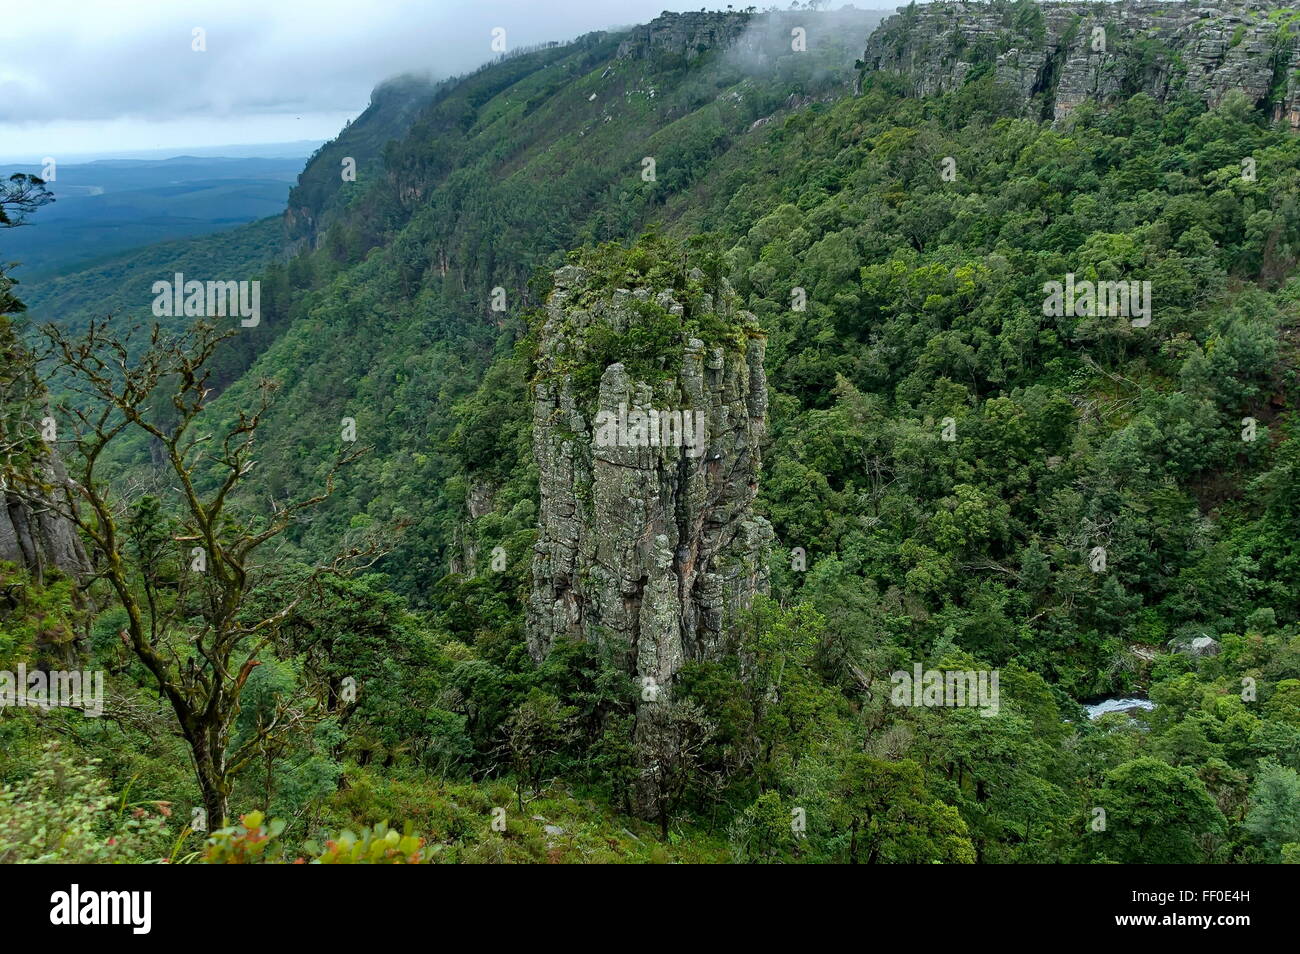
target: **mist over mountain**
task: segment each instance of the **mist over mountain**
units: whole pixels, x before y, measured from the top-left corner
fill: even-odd
[[[365,110],[303,159],[201,157],[59,165],[57,181],[10,180],[0,206],[33,224],[0,230],[0,310],[4,507],[0,533],[0,665],[106,672],[112,719],[86,719],[72,706],[0,712],[0,785],[0,860],[35,861],[42,817],[70,818],[67,838],[38,850],[64,861],[319,861],[1262,865],[1300,862],[1300,623],[1296,395],[1300,365],[1300,14],[1278,2],[939,2],[884,11],[805,7],[675,12],[554,42],[509,43],[454,77],[432,65],[377,81]],[[128,789],[145,811],[130,827],[85,807]],[[47,792],[38,780],[65,771],[75,783]]]

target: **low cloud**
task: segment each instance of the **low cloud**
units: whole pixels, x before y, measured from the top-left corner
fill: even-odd
[[[181,5],[171,0],[134,0],[129,6],[93,0],[49,0],[22,16],[6,17],[6,35],[0,55],[0,141],[7,151],[106,150],[126,144],[126,139],[148,140],[152,128],[200,134],[204,123],[235,128],[245,121],[259,133],[283,117],[287,127],[279,139],[313,138],[321,131],[291,124],[296,117],[310,116],[319,127],[365,108],[371,90],[384,78],[407,71],[449,76],[465,72],[493,57],[491,30],[503,27],[509,48],[572,37],[614,24],[650,20],[665,7],[663,0],[625,0],[613,8],[606,0],[539,4],[529,0],[465,3],[460,0],[211,0]],[[203,29],[206,53],[192,49],[194,28]]]

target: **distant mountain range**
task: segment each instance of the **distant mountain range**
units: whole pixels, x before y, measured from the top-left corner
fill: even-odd
[[[85,164],[108,160],[163,160],[182,156],[197,157],[242,158],[306,158],[323,143],[321,139],[306,139],[286,142],[197,146],[191,145],[129,150],[108,150],[79,153],[60,153],[58,157],[67,163]],[[0,165],[20,165],[31,162],[35,157],[26,153],[0,155]]]

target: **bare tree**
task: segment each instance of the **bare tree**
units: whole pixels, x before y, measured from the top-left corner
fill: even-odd
[[[667,840],[672,816],[681,806],[699,770],[705,748],[715,731],[703,710],[693,702],[642,704],[637,716],[635,746],[638,768],[636,807],[640,816],[658,821],[662,838]]]
[[[41,207],[56,200],[46,187],[44,181],[39,177],[18,173],[10,176],[8,180],[0,180],[0,227],[12,227],[24,224],[27,216]]]
[[[273,503],[270,514],[250,514],[234,504],[237,488],[253,472],[256,435],[276,392],[273,382],[262,382],[253,411],[236,410],[234,420],[223,423],[203,415],[213,395],[206,366],[229,332],[221,333],[205,322],[170,336],[155,325],[139,358],[129,343],[139,328],[120,339],[110,335],[107,321],[93,321],[85,335],[73,339],[54,326],[43,329],[51,355],[75,398],[59,410],[73,425],[62,486],[26,486],[21,492],[59,510],[79,528],[92,552],[94,571],[85,588],[108,587],[127,615],[121,638],[151,674],[174,713],[190,750],[209,825],[225,820],[234,776],[303,722],[310,709],[284,703],[259,718],[257,728],[230,751],[230,741],[245,684],[275,632],[304,596],[305,588],[254,603],[248,597],[263,568],[255,555],[331,495],[338,470],[362,453],[340,451],[320,490],[293,502]],[[157,442],[176,510],[169,516],[155,498],[133,496],[102,474],[108,448],[133,431]],[[315,573],[338,572],[380,551],[373,542],[348,547]]]
[[[38,585],[43,582],[47,564],[75,575],[85,568],[85,555],[72,528],[53,518],[48,508],[29,506],[9,491],[13,475],[58,472],[59,465],[42,438],[42,421],[48,416],[46,392],[33,372],[31,356],[7,317],[25,311],[25,306],[11,291],[18,283],[0,261],[0,558],[16,560]],[[39,178],[18,174],[0,182],[0,230],[24,225],[27,216],[54,199]]]

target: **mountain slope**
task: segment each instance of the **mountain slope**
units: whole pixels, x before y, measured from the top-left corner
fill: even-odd
[[[260,375],[274,376],[285,385],[276,414],[283,415],[263,464],[268,490],[276,494],[325,465],[342,417],[356,418],[360,443],[373,445],[375,464],[333,501],[318,528],[322,538],[344,526],[399,519],[413,522],[401,551],[388,565],[403,590],[423,601],[451,562],[465,492],[443,447],[454,429],[453,403],[473,390],[496,349],[508,349],[519,325],[513,316],[540,301],[529,280],[537,270],[561,264],[565,250],[581,243],[633,235],[645,224],[674,214],[668,203],[687,194],[713,163],[751,135],[762,134],[774,116],[814,108],[818,99],[850,95],[858,44],[878,15],[845,14],[861,26],[856,34],[843,31],[843,16],[808,14],[808,52],[792,51],[790,29],[739,30],[747,45],[706,47],[688,60],[675,46],[605,33],[507,58],[440,90],[405,139],[387,150],[384,179],[369,182],[319,242],[319,251],[296,266],[313,275],[313,287],[284,338],[262,349],[258,364],[223,400],[236,407]],[[746,14],[713,14],[715,21],[747,25]],[[507,310],[493,311],[493,289],[502,289]],[[647,156],[655,160],[655,181],[641,178]]]
[[[342,166],[345,160],[352,161],[357,182],[381,172],[383,151],[389,141],[402,138],[438,89],[438,84],[430,79],[413,76],[391,78],[376,87],[367,108],[334,139],[320,147],[311,157],[290,194],[285,219],[285,234],[294,242],[310,242],[326,227],[332,214],[338,213],[354,190],[346,188]]]
[[[252,406],[265,378],[281,385],[239,505],[260,515],[317,487],[351,431],[369,450],[314,522],[264,566],[254,600],[307,597],[251,669],[246,729],[280,699],[318,698],[330,714],[237,780],[230,801],[294,819],[287,839],[410,816],[444,857],[573,857],[565,829],[592,837],[572,816],[655,815],[661,840],[689,846],[681,855],[760,862],[1263,863],[1300,857],[1290,806],[1300,794],[1299,428],[1293,411],[1300,382],[1300,135],[1244,82],[1210,98],[1191,88],[1090,90],[1063,116],[995,68],[1003,41],[1034,38],[1033,7],[997,2],[976,8],[993,45],[933,51],[915,9],[870,38],[851,16],[690,14],[512,56],[440,88],[381,168],[339,192],[327,225],[277,270],[277,320],[236,334],[242,362],[213,412],[228,419]],[[729,439],[699,463],[662,448],[609,451],[596,435],[593,411],[627,396],[676,407],[703,379]],[[136,731],[128,748],[89,737],[122,788],[147,765],[147,797],[191,799],[185,782],[155,767],[185,764],[171,733]],[[354,530],[407,525],[376,574],[304,587],[307,571]],[[747,546],[691,593],[700,541],[715,532]],[[1078,699],[1143,693],[1153,708],[1090,719]],[[99,653],[119,652],[112,608],[95,621]],[[895,70],[870,68],[883,37],[909,53]],[[936,62],[959,78],[927,89],[916,74]],[[1137,44],[1121,55],[1123,75],[1144,75]],[[127,671],[120,683],[145,700],[153,686]],[[142,477],[141,460],[118,460],[123,475]],[[741,348],[749,398],[739,401]],[[810,54],[790,45],[806,27]]]

